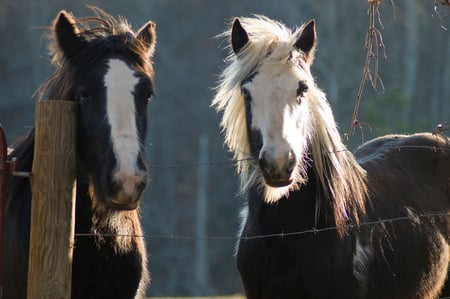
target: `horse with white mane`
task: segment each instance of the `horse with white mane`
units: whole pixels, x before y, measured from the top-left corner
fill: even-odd
[[[247,194],[248,204],[243,213],[243,226],[237,252],[237,264],[248,299],[265,298],[435,298],[448,292],[446,284],[450,258],[450,139],[440,134],[391,135],[378,138],[361,146],[354,155],[347,150],[341,139],[329,104],[324,93],[318,88],[311,73],[316,45],[315,21],[311,21],[292,31],[282,24],[261,16],[235,19],[231,28],[223,34],[231,37],[231,53],[217,89],[213,104],[223,115],[222,123],[226,143],[233,153],[241,179],[241,191]],[[295,234],[315,228],[316,233]]]

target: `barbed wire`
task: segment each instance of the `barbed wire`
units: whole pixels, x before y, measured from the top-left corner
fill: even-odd
[[[251,161],[255,158],[247,158],[243,159],[235,160],[234,159],[203,162],[194,163],[178,164],[150,164],[148,167],[152,169],[175,169],[190,168],[202,166],[208,166],[212,167],[221,166],[225,166],[234,167],[238,162]],[[449,147],[445,148],[433,146],[409,145],[395,146],[373,147],[366,147],[355,150],[363,152],[366,151],[371,151],[383,149],[392,149],[400,151],[407,149],[427,149],[434,152],[442,151],[445,152],[450,152],[450,142]],[[355,153],[355,151],[346,148],[333,151],[327,151],[326,154],[337,154],[345,152]],[[247,154],[250,156],[252,154]]]
[[[187,168],[191,168],[201,166],[225,166],[234,167],[238,161],[249,161],[253,159],[249,158],[246,158],[248,159],[232,160],[222,160],[203,162],[195,163],[191,163],[172,165],[166,164],[151,164],[150,163],[149,168],[168,168],[172,169]]]
[[[214,167],[221,166],[234,167],[239,162],[247,161],[251,161],[255,158],[244,158],[246,159],[232,160],[234,159],[193,163],[179,164],[150,164],[148,167],[151,169],[175,169],[192,168],[201,166],[205,166]],[[384,149],[395,149],[399,151],[403,149],[427,149],[431,150],[435,152],[439,151],[450,152],[450,147],[445,148],[433,146],[407,145],[402,146],[395,146],[373,147],[365,147],[356,150],[359,151],[368,151]],[[30,171],[18,171],[14,170],[10,171],[13,176],[25,178],[30,178],[32,174]],[[336,154],[346,152],[354,153],[354,151],[353,151],[346,148],[338,150],[326,152],[329,154]],[[441,135],[447,138],[446,136],[439,132],[433,135]],[[448,145],[450,146],[450,140]],[[252,156],[249,153],[248,156]],[[12,162],[15,158],[13,157]]]
[[[195,236],[172,234],[119,234],[109,233],[105,234],[99,233],[76,233],[74,237],[127,237],[151,239],[176,240],[189,241],[238,241],[243,240],[243,241],[259,239],[274,238],[283,238],[295,236],[301,236],[307,234],[317,234],[332,231],[337,231],[343,227],[331,226],[330,227],[320,228],[314,228],[292,232],[284,232],[258,235],[248,236],[227,235],[219,236]],[[420,219],[426,218],[445,217],[450,217],[450,212],[437,212],[435,213],[422,214],[414,215],[410,215],[392,218],[381,219],[363,222],[359,224],[351,224],[343,225],[344,228],[353,230],[368,226],[373,226],[381,224],[390,224],[401,221],[411,221],[416,223],[420,221]]]

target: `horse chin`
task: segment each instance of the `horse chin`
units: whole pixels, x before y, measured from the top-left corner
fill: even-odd
[[[266,184],[271,187],[273,188],[277,188],[286,187],[292,184],[293,180],[292,179],[284,180],[276,180],[270,179],[265,177],[264,179]]]
[[[135,200],[125,199],[118,197],[114,198],[109,198],[107,201],[107,206],[112,210],[133,210],[137,208],[138,206],[139,200]]]

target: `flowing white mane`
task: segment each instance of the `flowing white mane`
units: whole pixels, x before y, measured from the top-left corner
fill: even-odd
[[[365,213],[364,200],[367,194],[364,170],[360,167],[351,153],[347,151],[338,132],[332,111],[324,93],[317,87],[311,75],[311,84],[303,102],[305,114],[301,118],[298,138],[304,138],[305,142],[303,157],[299,158],[299,175],[295,178],[295,182],[288,187],[276,188],[265,186],[265,201],[274,202],[283,196],[287,196],[290,191],[300,188],[302,184],[307,183],[306,171],[308,167],[312,166],[316,174],[318,186],[325,192],[317,192],[316,213],[319,213],[324,201],[333,208],[337,225],[342,225],[349,219],[357,223],[360,215]],[[251,73],[258,70],[259,66],[268,59],[284,61],[290,57],[296,40],[303,30],[303,26],[292,31],[282,24],[262,16],[257,16],[253,18],[238,18],[248,34],[250,42],[236,55],[232,52],[226,60],[228,65],[223,72],[212,103],[218,111],[223,111],[223,116],[221,124],[225,133],[225,141],[237,162],[237,170],[241,178],[241,187],[243,191],[250,185],[260,186],[263,179],[257,167],[250,168],[252,162],[249,141],[247,134],[245,103],[241,91],[241,82]],[[312,57],[302,57],[300,52],[300,62],[308,65],[312,63]],[[231,30],[224,32],[222,36],[230,36]]]

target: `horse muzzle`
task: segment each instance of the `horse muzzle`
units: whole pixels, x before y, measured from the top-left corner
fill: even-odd
[[[296,159],[295,155],[292,150],[287,151],[279,155],[275,155],[273,151],[268,151],[262,150],[260,154],[259,161],[259,166],[263,175],[266,184],[272,187],[284,187],[289,185],[293,182],[292,174],[296,164]]]
[[[147,176],[144,171],[139,171],[135,174],[128,174],[118,173],[114,176],[111,188],[109,194],[109,198],[108,203],[111,208],[117,210],[132,210],[137,208],[140,199],[147,184]]]

